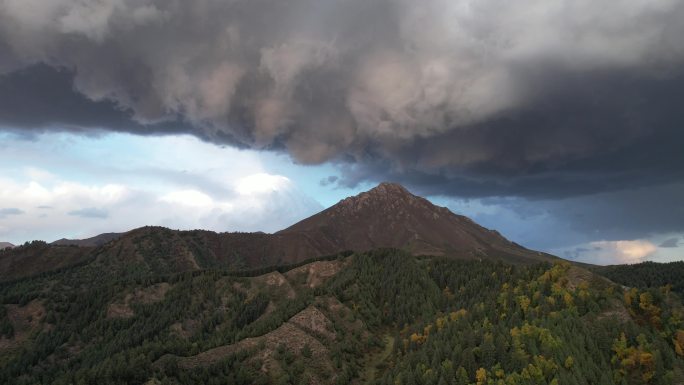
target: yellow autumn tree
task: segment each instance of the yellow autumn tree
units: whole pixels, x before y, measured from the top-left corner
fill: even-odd
[[[563,299],[567,307],[572,307],[574,304],[573,296],[569,292],[565,292],[563,295]]]
[[[565,361],[564,364],[564,365],[566,369],[570,369],[572,368],[574,364],[574,360],[572,356],[568,356]]]
[[[486,383],[487,377],[487,373],[486,369],[482,368],[478,368],[476,372],[476,377],[477,385],[483,385]]]
[[[629,346],[625,334],[622,332],[620,338],[615,341],[613,345],[613,350],[615,353],[611,361],[617,368],[615,375],[616,382],[620,382],[624,377],[635,378],[640,378],[641,383],[648,384],[655,374],[655,364],[653,355],[648,349],[648,344],[644,335],[639,335],[637,339],[639,346]]]
[[[631,307],[635,300],[638,292],[636,288],[632,288],[624,293],[624,301],[627,306],[627,307]]]
[[[684,330],[678,330],[676,331],[674,340],[675,352],[680,356],[684,356]]]
[[[467,314],[467,310],[463,309],[460,309],[460,310],[453,312],[451,312],[449,316],[451,321],[456,321],[461,318],[466,316],[465,315]]]
[[[425,342],[426,338],[426,336],[420,334],[414,333],[410,335],[410,341],[417,344],[421,344]]]
[[[521,309],[524,313],[527,313],[527,311],[531,303],[531,300],[526,295],[522,295],[517,298],[517,301]]]

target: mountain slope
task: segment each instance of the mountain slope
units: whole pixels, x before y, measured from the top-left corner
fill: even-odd
[[[170,273],[203,269],[226,269],[235,270],[256,268],[281,264],[295,263],[310,258],[320,256],[317,250],[308,246],[307,239],[299,234],[281,236],[263,233],[218,233],[202,230],[182,231],[172,230],[161,227],[144,227],[127,232],[124,236],[97,249],[95,253],[94,264],[113,270],[127,269],[139,272]]]
[[[324,255],[346,249],[360,251],[371,250],[376,248],[389,247],[405,249],[416,255],[445,255],[463,258],[498,258],[514,262],[550,261],[551,257],[524,248],[506,239],[497,232],[480,226],[467,217],[455,214],[446,208],[434,205],[426,199],[413,195],[399,184],[383,183],[374,189],[343,200],[337,204],[276,234],[283,235],[303,234],[316,249]]]
[[[33,241],[33,242],[10,249],[0,250],[0,281],[11,280],[56,270],[71,266],[87,261],[90,257],[93,248],[86,247],[64,246],[54,246],[41,241]]]
[[[15,247],[12,243],[6,242],[0,242],[0,250],[3,250],[7,248],[11,248]]]
[[[216,384],[425,384],[548,384],[667,385],[684,383],[684,309],[675,294],[658,288],[626,290],[584,269],[562,262],[555,264],[517,265],[440,257],[419,258],[401,250],[383,249],[308,263],[295,268],[283,266],[258,272],[213,270],[161,275],[149,274],[135,279],[109,271],[88,277],[88,266],[0,285],[0,384]]]

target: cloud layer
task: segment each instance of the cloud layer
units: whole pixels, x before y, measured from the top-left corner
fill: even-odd
[[[274,171],[252,151],[243,151],[210,145],[188,136],[178,137],[148,138],[126,135],[110,135],[100,138],[85,138],[75,135],[41,135],[30,141],[7,135],[0,137],[0,239],[18,244],[33,239],[83,238],[106,232],[120,232],[146,225],[158,225],[181,229],[203,228],[218,231],[276,231],[321,210],[322,206],[306,194],[289,178]]]
[[[286,151],[302,163],[342,162],[348,169],[339,182],[348,185],[367,180],[394,179],[421,186],[427,191],[467,196],[507,195],[530,196],[572,195],[623,188],[632,183],[647,185],[681,179],[684,157],[672,144],[684,140],[681,128],[684,117],[676,101],[684,99],[684,2],[673,0],[650,2],[623,0],[598,5],[588,0],[556,1],[529,0],[513,3],[498,0],[352,1],[201,0],[192,2],[151,0],[56,0],[48,4],[34,0],[1,0],[0,5],[0,72],[0,122],[17,129],[107,129],[142,133],[187,132],[218,143]],[[638,157],[638,153],[651,153],[664,146],[654,157]]]
[[[172,228],[185,229],[201,228],[217,231],[276,231],[320,209],[316,202],[302,195],[288,179],[280,176],[261,174],[256,178],[278,180],[268,188],[244,194],[241,190],[244,181],[239,181],[234,195],[227,199],[218,199],[198,190],[173,190],[161,195],[135,186],[113,185],[86,185],[79,183],[60,181],[50,185],[45,185],[38,182],[18,183],[0,178],[0,199],[22,208],[9,214],[0,214],[0,239],[10,239],[19,242],[29,239],[42,238],[51,241],[59,237],[86,237],[105,232],[124,231],[146,225],[160,225]]]

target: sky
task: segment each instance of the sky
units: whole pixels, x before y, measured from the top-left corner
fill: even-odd
[[[684,3],[677,0],[558,1],[446,0],[328,0],[313,2],[302,0],[201,0],[190,2],[151,0],[0,0],[0,241],[19,243],[33,239],[79,238],[146,225],[161,225],[180,229],[203,228],[218,231],[276,231],[382,181],[395,181],[528,247],[575,260],[601,264],[684,259],[684,91]]]

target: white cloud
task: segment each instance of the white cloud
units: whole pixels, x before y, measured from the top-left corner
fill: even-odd
[[[211,197],[207,192],[191,189],[169,191],[161,194],[136,187],[117,185],[87,185],[71,182],[60,182],[52,186],[46,186],[34,181],[22,184],[6,179],[0,179],[0,202],[16,211],[16,215],[0,216],[0,239],[19,243],[32,239],[44,239],[48,241],[63,237],[86,237],[105,232],[122,231],[145,225],[158,225],[180,229],[202,228],[217,231],[276,231],[320,210],[319,204],[299,191],[290,180],[283,176],[266,174],[256,174],[239,180],[234,190],[227,190],[224,198]]]
[[[114,134],[101,139],[78,138],[70,136],[44,135],[33,141],[23,141],[7,137],[7,151],[0,152],[0,208],[11,208],[20,214],[0,216],[0,240],[18,243],[34,239],[54,240],[62,237],[83,238],[106,232],[119,232],[146,225],[158,225],[180,229],[202,228],[217,231],[276,231],[320,210],[321,205],[306,195],[287,177],[267,172],[258,153],[214,146],[187,136],[173,136],[157,138],[152,142],[145,138]],[[46,146],[57,149],[44,156]]]
[[[0,179],[0,199],[5,205],[30,209],[40,206],[51,206],[60,205],[65,209],[77,209],[87,206],[96,206],[101,204],[110,205],[115,204],[126,199],[130,191],[126,186],[114,184],[105,184],[101,186],[90,186],[72,182],[58,181],[50,186],[33,180],[27,183],[21,183],[8,179]]]
[[[236,230],[243,231],[263,231],[270,232],[280,230],[322,209],[320,204],[303,194],[288,177],[264,173],[258,173],[238,179],[230,189],[231,194],[222,198],[213,198],[203,192],[195,190],[183,190],[171,192],[161,197],[158,201],[172,206],[167,212],[174,214],[164,218],[163,222],[172,227],[191,228],[201,227],[218,231]]]
[[[29,167],[25,169],[27,174],[32,180],[39,182],[50,181],[54,181],[58,178],[53,174],[45,170],[33,167]]]
[[[618,264],[630,264],[642,262],[656,254],[658,247],[650,241],[638,239],[639,240],[598,241],[576,246],[565,251],[562,256],[578,261],[601,265]]]
[[[619,258],[627,262],[634,262],[639,261],[653,254],[657,249],[657,247],[649,241],[637,240],[635,241],[625,241],[603,242],[595,242],[595,244],[616,250],[618,252]]]
[[[269,193],[290,188],[292,184],[288,178],[278,175],[271,175],[264,173],[258,173],[239,179],[236,185],[236,191],[240,194],[245,195],[249,195]]]
[[[207,195],[197,190],[183,190],[169,193],[163,196],[159,200],[162,202],[173,204],[177,204],[190,207],[203,208],[211,207],[214,203],[213,199]]]

